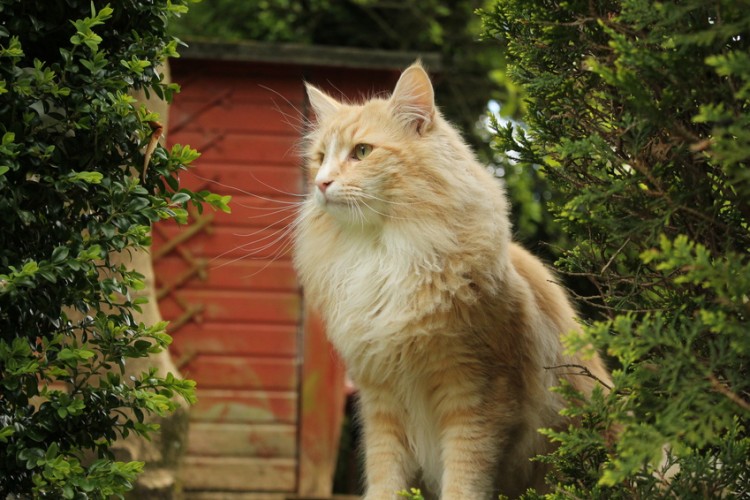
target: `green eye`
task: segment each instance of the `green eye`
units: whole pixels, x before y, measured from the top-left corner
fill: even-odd
[[[370,154],[373,148],[372,145],[366,144],[357,144],[353,151],[353,158],[358,160],[362,160]]]

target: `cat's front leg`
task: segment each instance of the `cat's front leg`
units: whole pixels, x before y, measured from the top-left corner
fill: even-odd
[[[442,455],[443,468],[440,500],[488,500],[492,498],[495,489],[499,455],[497,445],[496,430],[478,415],[465,414],[456,416],[456,420],[443,426]]]
[[[409,450],[401,413],[397,405],[382,388],[378,388],[375,395],[360,389],[361,411],[364,429],[366,492],[363,500],[389,500],[399,498],[397,492],[407,488],[418,470],[413,456]]]

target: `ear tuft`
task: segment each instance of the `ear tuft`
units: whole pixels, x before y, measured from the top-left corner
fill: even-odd
[[[340,103],[330,96],[311,84],[305,83],[308,98],[319,123],[323,121],[336,112],[340,108]]]
[[[429,130],[434,121],[436,110],[434,102],[434,91],[430,79],[418,60],[402,73],[391,96],[390,103],[395,115],[411,128],[422,134]]]

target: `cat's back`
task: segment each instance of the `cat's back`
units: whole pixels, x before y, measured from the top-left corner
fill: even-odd
[[[553,359],[548,360],[549,366],[558,366],[562,369],[552,369],[584,394],[589,394],[598,381],[606,383],[611,379],[601,359],[596,353],[588,357],[563,355],[561,337],[570,334],[580,333],[580,324],[567,292],[559,283],[557,278],[541,260],[516,243],[510,245],[509,254],[512,266],[529,288],[533,296],[534,306],[539,312],[539,317],[545,324],[543,330],[551,332],[547,337],[538,339],[544,346],[544,351],[557,353]],[[588,371],[591,376],[583,375],[576,371],[577,366],[581,372]]]
[[[571,305],[566,292],[558,282],[556,277],[541,260],[517,243],[512,243],[509,248],[509,254],[512,266],[527,285],[531,291],[540,314],[550,320],[560,334],[576,328],[576,313]]]

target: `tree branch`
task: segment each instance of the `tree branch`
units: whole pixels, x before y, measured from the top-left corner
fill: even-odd
[[[592,373],[588,368],[582,365],[576,364],[560,364],[562,365],[550,366],[545,366],[544,369],[548,369],[571,368],[575,368],[581,370],[577,373],[571,373],[577,375],[581,375],[586,376],[595,380],[596,381],[608,390],[612,391],[612,386],[611,386]]]
[[[746,411],[750,411],[750,403],[733,392],[724,384],[711,372],[707,377],[711,383],[712,388],[717,392],[725,396],[733,402],[738,405]]]

